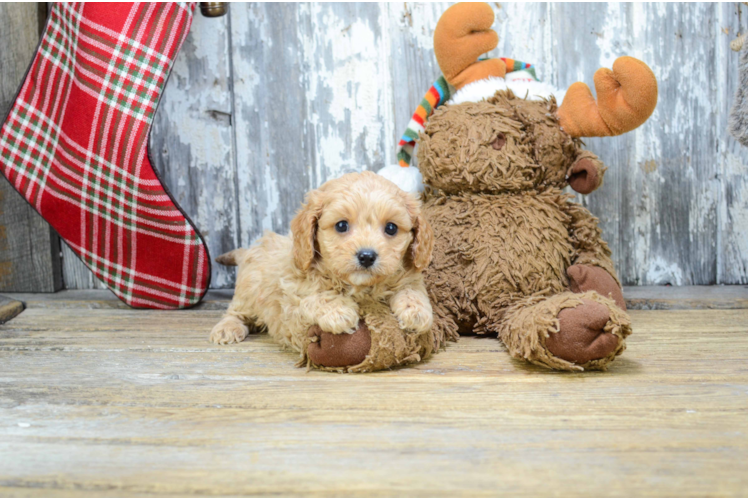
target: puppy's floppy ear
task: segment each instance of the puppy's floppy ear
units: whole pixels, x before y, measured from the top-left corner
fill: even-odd
[[[407,198],[406,202],[406,206],[411,218],[412,224],[413,240],[410,247],[411,257],[414,266],[416,270],[421,271],[427,267],[431,262],[434,243],[434,237],[432,228],[422,213],[420,207],[420,201],[410,194],[406,194]]]
[[[322,200],[323,196],[318,189],[309,193],[305,203],[291,222],[291,230],[293,237],[293,253],[295,265],[301,270],[308,271],[314,261],[316,250],[316,237],[318,220],[322,212],[323,204]]]

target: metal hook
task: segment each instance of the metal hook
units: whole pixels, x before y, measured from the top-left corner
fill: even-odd
[[[200,9],[203,16],[211,18],[220,17],[226,14],[228,10],[228,2],[200,2]]]

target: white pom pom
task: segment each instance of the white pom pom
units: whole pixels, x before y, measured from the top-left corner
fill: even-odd
[[[421,193],[424,189],[421,172],[414,166],[402,167],[398,165],[389,165],[378,171],[378,174],[384,177],[394,183],[401,189],[407,192],[416,193]]]

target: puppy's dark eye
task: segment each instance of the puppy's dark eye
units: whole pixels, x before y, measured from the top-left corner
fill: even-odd
[[[336,231],[339,233],[343,233],[347,232],[349,228],[348,223],[348,222],[344,220],[340,220],[342,221],[337,222],[335,226]]]
[[[397,235],[398,227],[393,223],[390,222],[386,224],[384,229],[385,233],[393,237],[396,233]]]
[[[499,150],[503,148],[506,143],[506,138],[505,134],[499,132],[497,136],[494,140],[491,144],[491,145],[495,150]]]

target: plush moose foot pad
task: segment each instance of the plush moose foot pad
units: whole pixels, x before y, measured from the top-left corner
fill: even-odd
[[[559,325],[559,331],[553,333],[545,341],[546,348],[557,357],[580,365],[590,361],[605,358],[617,349],[619,341],[617,336],[603,331],[610,318],[610,311],[605,305],[586,299],[582,299],[582,304],[572,308],[565,308],[558,313]]]
[[[627,310],[621,288],[613,277],[605,270],[599,267],[590,265],[572,265],[567,270],[567,274],[569,278],[569,286],[572,292],[579,293],[590,291],[595,291],[604,297],[612,299],[618,307],[625,311]]]
[[[333,334],[322,330],[318,325],[314,325],[308,332],[308,336],[312,338],[312,342],[307,346],[307,355],[314,365],[332,368],[339,368],[357,365],[365,360],[371,348],[371,335],[369,329],[363,320],[359,320],[358,328],[354,333]]]

